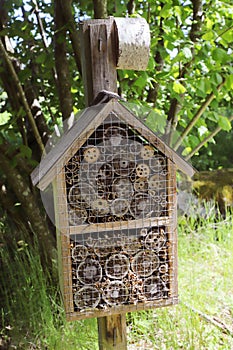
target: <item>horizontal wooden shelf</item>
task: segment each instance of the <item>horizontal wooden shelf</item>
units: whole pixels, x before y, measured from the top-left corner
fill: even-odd
[[[127,312],[131,312],[149,309],[156,308],[164,307],[172,305],[176,305],[178,302],[178,297],[179,296],[175,295],[165,299],[160,299],[152,301],[143,302],[139,302],[135,304],[127,305],[124,304],[105,309],[100,310],[96,309],[85,310],[82,312],[73,312],[67,313],[67,319],[68,321],[72,321],[82,319],[84,318],[103,317],[116,314],[124,314]]]
[[[105,223],[93,224],[88,224],[76,226],[70,226],[69,230],[70,234],[70,235],[79,234],[84,234],[94,232],[103,232],[109,230],[119,230],[142,228],[150,227],[155,226],[169,225],[171,223],[171,219],[167,216],[165,217],[153,218],[145,219],[141,219],[125,221],[109,222]]]

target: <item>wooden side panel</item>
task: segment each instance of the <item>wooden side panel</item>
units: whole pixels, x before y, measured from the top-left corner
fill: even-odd
[[[169,273],[170,281],[172,281],[171,286],[171,297],[177,297],[178,293],[178,284],[177,279],[178,281],[177,270],[177,254],[178,256],[177,249],[177,205],[176,182],[176,166],[172,161],[168,159],[168,180],[167,178],[168,184],[168,214],[172,223],[168,226],[168,230],[169,240],[171,243],[169,247],[169,251],[168,253],[170,257],[169,262]]]
[[[60,172],[56,177],[54,183],[54,195],[55,211],[55,215],[57,234],[58,257],[59,261],[60,281],[61,289],[65,308],[69,313],[74,311],[72,295],[72,273],[71,266],[70,247],[69,228],[67,206],[66,193],[65,180],[64,173]]]

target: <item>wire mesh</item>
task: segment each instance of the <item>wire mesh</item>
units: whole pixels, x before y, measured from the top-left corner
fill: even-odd
[[[169,173],[168,160],[153,144],[141,136],[139,132],[135,130],[128,125],[117,120],[116,115],[110,114],[107,121],[96,128],[92,135],[85,140],[82,146],[66,163],[64,169],[68,225],[70,229],[70,249],[64,253],[68,255],[67,263],[71,265],[71,286],[68,298],[72,299],[73,312],[82,314],[83,319],[91,310],[106,310],[110,313],[114,308],[124,307],[126,311],[129,306],[144,303],[145,308],[154,301],[157,307],[166,304],[166,300],[177,297],[174,291],[176,281],[174,239],[175,241],[175,204],[174,173]]]

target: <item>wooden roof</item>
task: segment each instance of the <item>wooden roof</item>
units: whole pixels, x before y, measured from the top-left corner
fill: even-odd
[[[195,172],[194,168],[189,164],[180,156],[167,145],[127,108],[116,100],[112,99],[108,103],[95,106],[85,109],[73,125],[61,138],[51,151],[43,158],[38,166],[34,170],[31,175],[33,185],[37,185],[42,191],[49,185],[64,166],[68,155],[73,156],[76,152],[91,135],[98,126],[101,125],[111,112],[115,113],[119,119],[119,120],[128,124],[166,156],[176,164],[177,168],[189,176],[193,176]]]

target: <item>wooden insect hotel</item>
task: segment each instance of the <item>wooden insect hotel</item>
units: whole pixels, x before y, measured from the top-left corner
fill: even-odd
[[[176,167],[189,175],[193,175],[193,169],[135,116],[126,106],[114,98],[108,102],[85,109],[73,126],[65,133],[57,144],[43,159],[32,175],[33,184],[43,190],[53,181],[58,247],[59,247],[61,284],[67,318],[71,320],[93,317],[99,317],[176,304],[178,300],[177,281],[177,236],[176,207]]]

